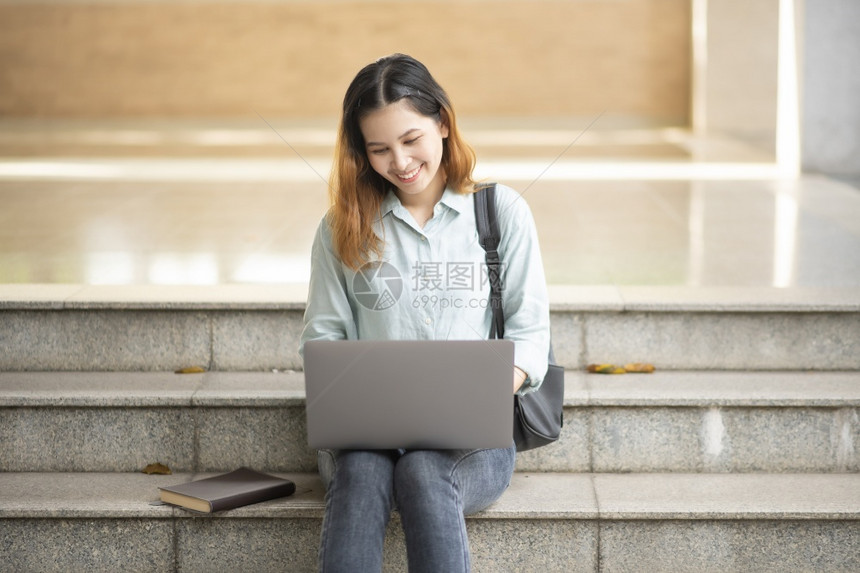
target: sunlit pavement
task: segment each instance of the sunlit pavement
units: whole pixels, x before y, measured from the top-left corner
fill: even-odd
[[[0,284],[166,285],[301,285],[308,280],[311,237],[327,206],[327,183],[333,129],[330,125],[251,122],[217,125],[39,123],[6,121],[0,141]],[[551,285],[606,285],[752,287],[860,287],[860,189],[810,173],[799,177],[782,174],[767,152],[729,140],[698,141],[680,129],[644,129],[587,130],[584,121],[559,126],[466,124],[464,131],[479,153],[478,176],[512,185],[531,206],[538,225],[547,276]]]

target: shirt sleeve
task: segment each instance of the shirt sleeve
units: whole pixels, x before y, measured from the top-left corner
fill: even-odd
[[[307,303],[303,321],[303,329],[300,341],[299,353],[303,355],[304,343],[310,340],[332,340],[357,338],[355,315],[349,301],[347,287],[347,281],[342,264],[334,251],[327,218],[323,218],[316,232],[311,253],[311,269]]]
[[[496,196],[496,207],[501,237],[499,252],[502,263],[502,293],[505,316],[505,338],[515,341],[515,364],[527,374],[527,379],[518,393],[523,394],[536,390],[542,382],[547,369],[550,340],[549,304],[545,276],[536,228],[531,211],[526,202],[514,189],[498,184]]]

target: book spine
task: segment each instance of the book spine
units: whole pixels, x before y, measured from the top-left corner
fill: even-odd
[[[280,497],[290,496],[295,490],[295,484],[290,482],[264,489],[215,500],[210,502],[212,512],[231,509]]]

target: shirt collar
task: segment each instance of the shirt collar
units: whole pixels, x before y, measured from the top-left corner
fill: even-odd
[[[400,202],[393,190],[389,189],[386,194],[380,206],[379,215],[380,220],[390,212],[400,205]]]
[[[439,202],[449,208],[459,213],[470,208],[471,202],[470,194],[464,194],[456,192],[449,188],[446,188]],[[380,206],[379,217],[382,218],[401,204],[399,199],[393,190],[389,190],[383,200]]]
[[[468,210],[471,206],[471,199],[470,194],[459,193],[449,188],[446,188],[440,201],[440,202],[458,213],[462,213],[464,210]]]

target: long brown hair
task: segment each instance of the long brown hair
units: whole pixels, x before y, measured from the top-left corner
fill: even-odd
[[[432,118],[448,126],[448,137],[443,140],[443,151],[440,169],[444,170],[447,186],[460,193],[474,192],[475,183],[472,177],[475,161],[474,151],[462,138],[457,128],[455,115],[447,94],[435,80],[425,66],[410,56],[395,54],[380,59],[362,69],[353,80],[345,94],[329,188],[331,207],[328,220],[332,231],[334,249],[343,263],[356,270],[374,254],[379,255],[382,249],[382,241],[375,233],[372,226],[379,213],[381,202],[392,185],[373,170],[367,157],[363,135],[360,128],[360,120],[370,113],[403,99],[417,113]]]

